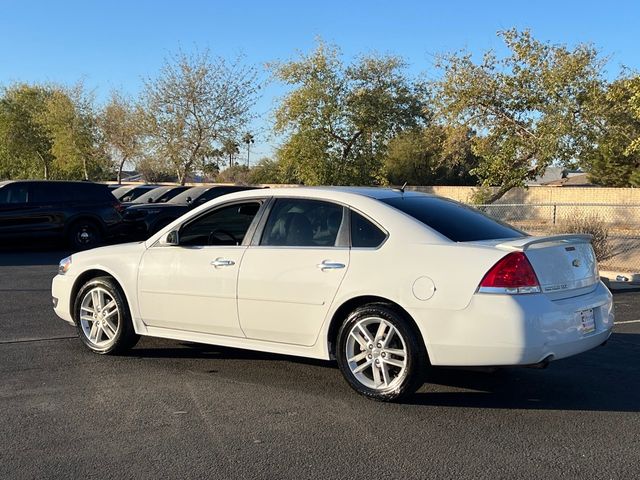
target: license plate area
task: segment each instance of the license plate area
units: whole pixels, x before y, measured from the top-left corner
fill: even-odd
[[[588,334],[592,333],[596,330],[594,310],[592,309],[587,309],[585,310],[579,311],[576,313],[578,325],[578,327],[583,334]]]

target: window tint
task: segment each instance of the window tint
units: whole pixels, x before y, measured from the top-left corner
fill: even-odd
[[[113,196],[107,186],[102,184],[96,184],[88,182],[89,183],[77,183],[73,185],[71,194],[74,201],[83,202],[113,202]]]
[[[492,219],[479,211],[456,202],[438,197],[418,196],[407,196],[384,199],[381,201],[411,216],[450,239],[457,242],[474,241],[521,237],[524,233],[510,226]]]
[[[71,189],[75,186],[62,183],[34,182],[31,187],[32,193],[31,198],[31,202],[36,203],[53,204],[67,202],[71,201]]]
[[[217,209],[200,217],[183,227],[180,232],[180,245],[196,246],[215,245],[240,245],[244,238],[251,223],[260,208],[260,202],[246,202],[248,203],[235,204]]]
[[[9,184],[0,188],[0,203],[7,204],[26,203],[28,199],[28,191],[29,189],[27,184]]]
[[[386,239],[386,234],[382,230],[358,213],[351,210],[351,243],[352,247],[365,247],[370,248],[377,247]]]
[[[321,201],[293,199],[278,199],[275,204],[270,214],[262,236],[261,245],[276,246],[306,246],[329,247],[335,246],[337,237],[343,220],[343,206]]]

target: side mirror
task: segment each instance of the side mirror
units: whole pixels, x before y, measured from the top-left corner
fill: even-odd
[[[153,198],[149,197],[151,198],[148,198],[147,202],[149,203],[153,203],[154,202]]]
[[[189,195],[186,199],[186,203],[189,204],[191,204],[193,200],[192,199]]]
[[[159,243],[160,245],[165,246],[178,246],[179,244],[179,234],[177,230],[172,230],[159,239]]]

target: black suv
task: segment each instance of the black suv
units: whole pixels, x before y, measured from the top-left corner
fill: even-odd
[[[88,182],[54,181],[0,181],[0,240],[4,242],[19,240],[33,240],[42,238],[57,239],[66,239],[72,248],[77,249],[91,248],[97,245],[105,238],[119,234],[122,226],[122,206],[114,197],[106,185]]]

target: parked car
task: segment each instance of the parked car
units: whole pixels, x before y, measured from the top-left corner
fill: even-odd
[[[395,400],[418,389],[429,366],[545,365],[550,361],[572,356],[603,344],[611,334],[614,319],[611,294],[599,279],[595,257],[587,235],[531,236],[454,201],[420,193],[386,189],[302,187],[238,192],[200,205],[144,242],[96,249],[63,259],[52,285],[55,311],[62,319],[76,325],[81,341],[91,351],[102,354],[121,352],[134,346],[140,335],[152,336],[323,359],[335,358],[348,384],[362,395],[379,400]]]
[[[125,230],[131,239],[145,239],[182,215],[192,209],[222,195],[239,191],[256,188],[244,186],[203,186],[199,187],[191,187],[164,203],[132,205],[124,212]]]
[[[124,204],[126,208],[127,206],[152,203],[165,203],[174,197],[192,187],[186,186],[161,186],[156,188],[149,190],[132,201]]]
[[[6,181],[0,183],[0,238],[5,241],[26,240],[45,238],[65,239],[73,249],[82,249],[94,247],[104,239],[118,234],[122,226],[121,205],[113,196],[106,185],[88,182],[46,181]]]
[[[121,203],[131,202],[135,200],[142,195],[150,191],[159,187],[158,185],[152,185],[145,184],[141,185],[128,185],[122,186],[111,191],[112,195],[118,199]]]

